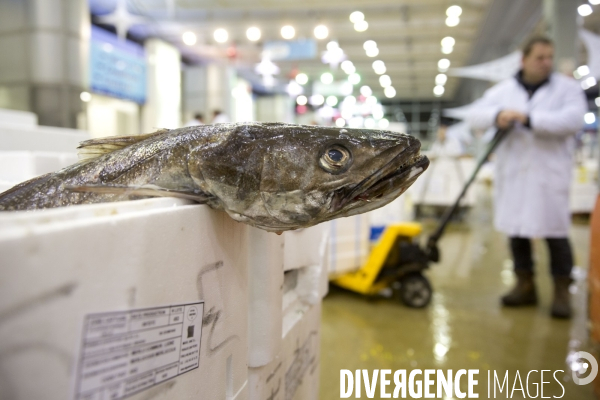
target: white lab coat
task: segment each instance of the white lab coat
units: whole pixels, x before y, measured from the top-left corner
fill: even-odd
[[[509,236],[528,237],[567,237],[570,224],[569,191],[573,165],[574,135],[583,125],[583,117],[588,108],[584,92],[576,81],[554,72],[549,82],[538,89],[530,100],[526,91],[515,78],[508,79],[487,90],[483,97],[474,103],[469,121],[473,129],[487,129],[494,125],[497,114],[504,109],[516,110],[529,115],[531,130],[518,124],[509,132],[495,152],[495,211],[494,220],[496,228]]]

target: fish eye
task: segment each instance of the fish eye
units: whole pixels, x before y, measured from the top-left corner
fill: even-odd
[[[348,168],[350,164],[352,159],[351,154],[345,147],[338,145],[334,145],[329,147],[325,150],[320,158],[319,164],[326,171],[334,174],[344,172]]]

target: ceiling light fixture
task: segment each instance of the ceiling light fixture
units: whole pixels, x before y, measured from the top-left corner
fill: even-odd
[[[295,34],[295,30],[292,26],[288,25],[281,27],[281,32],[280,32],[282,37],[287,40],[294,38]]]
[[[359,11],[356,11],[351,13],[349,18],[352,23],[356,23],[364,20],[364,15],[363,13]]]
[[[317,39],[324,39],[328,37],[329,33],[328,28],[324,25],[318,25],[314,30],[314,34]]]
[[[196,43],[197,39],[196,34],[190,31],[186,31],[182,36],[182,40],[184,43],[185,44],[189,46],[193,46]]]
[[[359,21],[354,24],[354,29],[359,32],[363,32],[367,30],[368,29],[368,25],[367,21],[363,20],[361,21]]]
[[[449,17],[459,17],[462,13],[462,9],[460,6],[454,5],[452,6],[451,6],[447,9],[446,14]]]
[[[388,98],[393,98],[396,94],[396,90],[391,86],[389,86],[384,89],[384,95]]]
[[[308,76],[304,73],[300,73],[296,75],[295,79],[297,83],[301,85],[305,85],[308,81]]]
[[[387,75],[381,75],[379,78],[380,85],[385,88],[386,87],[391,86],[391,78]]]
[[[322,74],[320,79],[323,84],[330,84],[333,82],[334,78],[332,74],[328,72]]]
[[[228,39],[228,33],[225,29],[221,28],[215,30],[213,35],[216,42],[217,41],[219,43],[225,43]]]
[[[439,97],[443,95],[445,91],[445,90],[444,86],[438,85],[434,87],[433,92],[436,97]]]
[[[580,15],[584,17],[589,16],[591,13],[592,15],[593,10],[589,4],[582,4],[584,5],[580,5],[577,10]]]
[[[376,48],[370,48],[366,50],[366,55],[369,57],[377,57],[375,56],[379,55],[379,49],[375,47]]]
[[[447,17],[445,21],[446,25],[449,27],[454,27],[458,25],[460,21],[460,18],[458,17]]]
[[[438,62],[438,70],[441,72],[446,72],[450,66],[451,64],[449,60],[444,58],[445,59],[440,59]]]
[[[247,29],[246,34],[248,40],[253,41],[258,41],[261,37],[261,32],[259,28],[255,27],[251,27]]]

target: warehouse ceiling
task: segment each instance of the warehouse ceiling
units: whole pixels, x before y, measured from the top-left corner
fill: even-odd
[[[489,14],[489,9],[494,0],[404,0],[400,1],[380,0],[230,0],[126,0],[128,12],[143,16],[148,23],[133,26],[129,32],[137,37],[157,36],[177,45],[187,59],[199,62],[216,62],[233,65],[240,70],[254,73],[255,65],[261,61],[262,44],[270,41],[283,40],[280,31],[285,24],[293,26],[296,33],[294,39],[315,38],[313,31],[317,25],[326,25],[329,37],[317,41],[317,57],[309,60],[274,61],[281,71],[275,77],[280,84],[286,83],[298,72],[305,72],[311,80],[318,80],[323,73],[330,71],[337,82],[346,80],[348,76],[341,68],[333,68],[320,60],[330,41],[336,41],[361,77],[359,86],[368,85],[378,99],[385,99],[384,91],[372,66],[375,60],[383,61],[396,93],[393,99],[429,100],[436,99],[433,92],[440,59],[447,58],[453,67],[464,66],[473,61],[472,53],[476,43],[481,52],[482,44],[478,37]],[[91,11],[96,17],[114,12],[118,0],[90,0]],[[458,26],[446,26],[447,9],[456,4],[462,8]],[[458,87],[459,78],[449,77],[440,100],[452,99]],[[349,17],[354,11],[360,11],[369,25],[365,31],[356,31]],[[246,30],[253,25],[261,30],[261,40],[252,43],[246,36]],[[442,54],[441,40],[448,36],[454,38],[455,42],[451,54]],[[375,41],[379,53],[374,57],[368,57],[363,44],[368,40]],[[216,43],[213,34],[219,27],[228,31],[228,40],[224,43]],[[194,33],[197,39],[194,45],[188,46],[182,43],[182,35],[188,31]]]

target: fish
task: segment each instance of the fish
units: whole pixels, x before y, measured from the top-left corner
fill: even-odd
[[[235,220],[269,231],[278,233],[312,226],[328,220],[359,214],[384,206],[398,197],[428,168],[429,161],[420,151],[420,141],[412,136],[391,131],[257,122],[205,125],[158,131],[151,134],[94,139],[81,142],[79,146],[80,161],[61,170],[26,181],[0,194],[0,211],[35,210],[73,205],[130,200],[153,197],[171,197],[187,199],[224,211]]]

